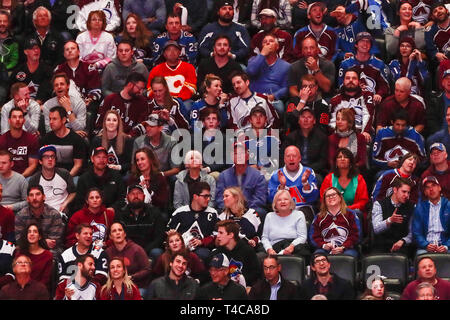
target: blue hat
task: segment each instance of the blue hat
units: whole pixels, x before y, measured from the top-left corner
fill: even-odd
[[[430,149],[429,147],[430,152],[435,148],[439,150],[440,151],[444,151],[445,153],[446,149],[446,148],[444,144],[443,143],[435,142],[437,143],[433,143],[430,147]]]
[[[209,264],[210,267],[221,268],[228,268],[230,263],[229,264],[229,260],[225,254],[221,253],[214,255]]]
[[[39,150],[39,158],[42,159],[43,154],[48,151],[53,151],[56,155],[56,150],[55,146],[51,145],[46,145],[42,146]]]

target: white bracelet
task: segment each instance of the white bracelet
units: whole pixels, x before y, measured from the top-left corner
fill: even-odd
[[[300,99],[299,103],[301,103],[305,105],[306,105],[306,101],[302,99]]]

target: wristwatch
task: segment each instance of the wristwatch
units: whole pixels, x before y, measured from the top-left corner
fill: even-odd
[[[73,112],[72,111],[68,111],[67,114],[69,117]]]

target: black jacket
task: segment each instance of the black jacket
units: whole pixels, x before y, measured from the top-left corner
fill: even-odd
[[[259,279],[251,289],[249,296],[249,300],[270,300],[271,288],[269,282],[265,279]],[[281,277],[281,282],[280,287],[277,293],[277,300],[295,300],[299,299],[298,292],[298,287],[290,281],[286,280]]]
[[[148,300],[192,300],[195,298],[196,292],[198,289],[198,284],[192,277],[184,276],[177,284],[167,275],[156,279],[152,281],[148,289],[145,299]]]
[[[441,93],[437,95],[431,95],[429,102],[427,105],[426,114],[426,137],[442,129],[443,121],[445,118],[445,112],[444,108],[445,104],[444,97],[444,93]]]
[[[246,293],[246,289],[241,285],[231,280],[225,286],[221,286],[213,282],[210,282],[201,287],[197,292],[196,300],[209,300],[213,299],[232,300],[247,300],[248,298]]]
[[[336,274],[332,274],[333,281],[330,289],[326,296],[329,300],[353,300],[355,297],[355,291],[350,282],[339,277]],[[309,300],[315,295],[319,294],[317,287],[319,284],[316,285],[316,277],[314,276],[303,282],[300,288],[300,299],[305,300]]]

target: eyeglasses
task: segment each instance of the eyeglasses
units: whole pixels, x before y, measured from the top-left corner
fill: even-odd
[[[278,266],[263,266],[263,268],[266,272],[266,270],[271,271],[275,270],[277,267]]]
[[[212,197],[211,194],[203,195],[201,194],[197,195],[206,199],[208,199]]]
[[[314,264],[319,264],[328,262],[329,261],[325,258],[321,258],[323,259],[318,259],[314,261]]]
[[[338,193],[330,193],[332,194],[328,194],[324,197],[329,198],[330,198],[338,196]]]
[[[56,159],[56,155],[43,155],[42,158],[49,159]]]
[[[31,263],[27,261],[18,261],[14,264],[17,265],[28,265]]]

